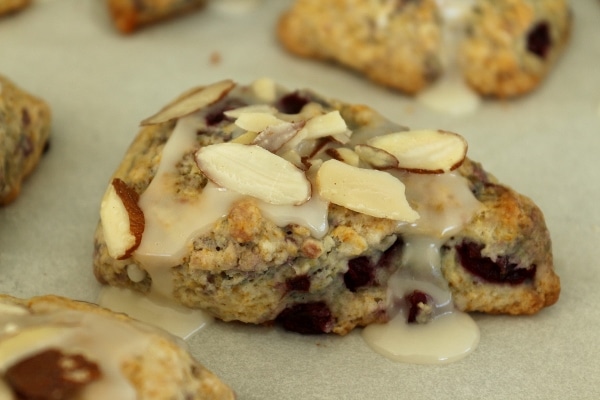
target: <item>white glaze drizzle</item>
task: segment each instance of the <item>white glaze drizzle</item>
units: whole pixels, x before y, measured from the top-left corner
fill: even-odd
[[[417,101],[436,111],[452,115],[465,115],[474,112],[479,106],[481,102],[481,97],[465,83],[461,72],[458,57],[459,47],[464,34],[466,17],[473,6],[473,0],[436,0],[443,20],[442,39],[442,52],[441,57],[444,71],[441,77],[435,82],[416,96]]]

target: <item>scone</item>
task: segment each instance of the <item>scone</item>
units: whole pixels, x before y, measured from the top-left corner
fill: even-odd
[[[31,0],[0,0],[0,16],[6,15],[12,13],[19,11],[30,5]]]
[[[308,90],[288,91],[266,78],[245,86],[227,80],[188,91],[144,122],[143,126],[114,175],[103,198],[95,239],[94,272],[100,283],[136,290],[151,296],[166,296],[188,307],[203,309],[225,322],[234,320],[256,324],[280,323],[287,329],[304,333],[333,332],[344,335],[356,327],[389,320],[414,292],[423,292],[427,287],[452,295],[458,310],[530,315],[557,301],[561,287],[553,267],[550,237],[539,209],[526,197],[499,183],[478,164],[466,158],[467,143],[459,134],[437,130],[408,130],[388,120],[368,107],[328,99]],[[426,292],[419,304],[435,310],[435,296]],[[423,315],[416,319],[423,321],[436,315]]]
[[[461,68],[466,82],[479,93],[490,96],[507,97],[523,94],[532,90],[542,81],[560,54],[569,36],[571,16],[566,0],[433,0],[409,1],[341,0],[324,1],[314,0],[297,0],[280,19],[276,33],[284,47],[294,54],[305,57],[333,61],[359,72],[378,83],[413,95],[423,90],[449,70]]]
[[[131,33],[147,25],[173,17],[184,14],[204,5],[205,0],[107,0],[107,5],[111,16],[117,29],[126,34]]]
[[[62,400],[75,399],[148,399],[234,399],[234,393],[212,373],[199,364],[174,338],[161,330],[144,325],[125,316],[94,305],[54,296],[43,296],[26,300],[2,295],[0,299],[1,332],[0,337],[0,364],[2,371],[0,390],[3,399],[58,399]]]
[[[48,103],[24,91],[7,79],[0,75],[0,205],[4,205],[14,200],[19,194],[23,180],[33,171],[46,147],[50,131],[51,113]]]

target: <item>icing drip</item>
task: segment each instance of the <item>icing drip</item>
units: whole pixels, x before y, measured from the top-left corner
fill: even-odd
[[[437,0],[443,21],[442,38],[443,36],[441,60],[444,66],[444,73],[439,80],[417,95],[417,100],[433,110],[453,115],[464,115],[474,112],[479,106],[481,102],[479,95],[466,85],[462,76],[458,59],[460,43],[464,34],[466,18],[473,5],[473,0]]]

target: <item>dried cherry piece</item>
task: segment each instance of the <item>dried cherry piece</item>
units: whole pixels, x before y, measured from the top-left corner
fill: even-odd
[[[300,112],[304,106],[310,102],[310,99],[303,95],[299,91],[295,91],[280,98],[275,105],[278,110],[283,113],[288,114],[296,114]]]
[[[300,275],[286,280],[286,288],[288,291],[292,291],[309,292],[311,283],[310,277],[306,275]]]
[[[372,286],[376,284],[375,270],[379,268],[387,268],[392,267],[393,263],[400,260],[399,256],[404,243],[400,238],[395,243],[386,250],[381,256],[378,262],[374,264],[368,257],[362,256],[352,259],[348,261],[348,270],[344,275],[344,283],[348,290],[355,292],[362,287]]]
[[[205,119],[207,125],[212,126],[216,125],[220,123],[226,119],[225,112],[231,110],[242,107],[248,105],[240,99],[230,99],[220,106],[215,108],[206,114]]]
[[[527,36],[527,50],[543,59],[546,57],[552,45],[552,41],[550,33],[550,29],[547,22],[538,22],[530,31]]]
[[[19,400],[57,400],[70,399],[87,384],[100,379],[101,373],[98,365],[88,360],[82,355],[65,354],[56,349],[48,349],[18,362],[6,370],[5,377],[8,384],[18,396]]]
[[[511,262],[507,256],[498,256],[494,262],[491,258],[482,256],[481,252],[483,245],[465,241],[455,247],[458,254],[461,265],[471,273],[493,283],[506,283],[514,285],[523,283],[524,281],[533,279],[536,272],[536,265],[534,264],[527,268],[519,266],[519,264]]]
[[[276,321],[282,325],[284,329],[303,334],[317,334],[330,332],[333,322],[333,317],[329,308],[325,302],[315,302],[311,303],[299,303],[285,309],[277,316]]]
[[[368,257],[363,256],[348,260],[348,270],[344,275],[344,281],[345,285],[350,291],[354,292],[361,287],[369,286],[374,282],[375,278],[374,270],[375,266],[371,264],[371,262]]]
[[[418,315],[421,311],[421,307],[419,307],[419,304],[427,304],[429,301],[429,296],[425,293],[419,290],[415,290],[412,292],[404,296],[404,300],[405,300],[408,306],[409,310],[407,318],[407,323],[416,323]]]

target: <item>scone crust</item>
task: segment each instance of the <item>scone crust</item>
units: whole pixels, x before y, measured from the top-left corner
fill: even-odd
[[[465,79],[470,86],[483,95],[499,97],[513,97],[530,92],[542,82],[564,50],[570,36],[572,20],[572,15],[566,0],[478,0],[471,15],[466,36],[460,51],[461,66]],[[548,41],[547,47],[542,43],[533,43]],[[533,39],[536,34],[539,39]]]
[[[107,0],[107,5],[110,13],[115,25],[119,31],[125,34],[131,33],[145,26],[189,12],[204,5],[206,0]]]
[[[31,0],[0,0],[0,16],[2,16],[17,12],[25,8],[31,4]]]
[[[441,42],[441,25],[434,0],[389,2],[384,2],[373,0],[298,0],[280,19],[277,29],[277,35],[285,48],[299,56],[333,61],[364,74],[377,83],[412,94],[421,90],[438,77],[441,72],[441,63],[439,57]]]
[[[170,336],[164,332],[143,326],[138,328],[146,335],[151,336],[150,346],[152,350],[123,361],[121,369],[123,373],[136,390],[136,398],[142,400],[152,400],[174,398],[222,400],[235,399],[234,393],[215,375],[200,364]],[[6,295],[0,295],[0,302],[18,305],[25,307],[33,314],[41,315],[68,310],[73,310],[85,313],[100,315],[127,324],[140,324],[124,314],[116,313],[91,303],[76,301],[59,296],[49,295],[35,297],[28,299],[20,299]]]
[[[302,57],[333,61],[359,72],[378,83],[411,94],[416,94],[424,89],[448,70],[459,68],[467,84],[482,95],[503,98],[518,96],[532,91],[542,82],[565,48],[570,34],[572,15],[566,0],[476,0],[460,32],[455,32],[442,17],[443,12],[435,0],[387,2],[372,0],[338,0],[325,2],[317,0],[296,0],[292,7],[281,16],[276,32],[284,47],[291,52]],[[457,61],[458,67],[447,63],[446,58]],[[456,47],[443,48],[454,42],[460,42]]]
[[[316,307],[331,318],[323,328],[325,332],[347,333],[355,327],[389,320],[387,280],[400,267],[403,242],[395,221],[368,216],[334,205],[329,206],[329,230],[322,239],[313,238],[307,228],[295,225],[279,227],[263,216],[253,200],[247,199],[235,203],[226,217],[216,221],[210,232],[195,237],[188,245],[183,262],[171,269],[174,287],[173,296],[184,305],[205,310],[224,321],[237,320],[250,323],[270,323],[298,305]],[[471,182],[473,193],[484,206],[462,232],[447,243],[448,250],[462,239],[488,245],[489,256],[517,253],[526,269],[535,264],[538,269],[535,279],[516,286],[503,283],[487,283],[462,269],[451,250],[442,253],[442,262],[459,308],[466,311],[482,311],[500,313],[533,313],[554,302],[560,290],[558,279],[552,269],[550,238],[540,211],[532,202],[505,186],[495,183],[497,190],[480,190],[495,181],[468,159],[458,171]],[[161,152],[173,129],[173,122],[143,127],[114,176],[122,180],[138,193],[143,193],[157,170]],[[97,279],[103,283],[148,292],[152,284],[150,276],[139,282],[132,282],[127,275],[128,264],[136,263],[135,258],[115,260],[108,254],[101,224],[96,229],[94,267]],[[372,126],[381,129],[383,117],[368,107],[328,100],[328,105],[340,112],[350,130]],[[190,152],[179,165],[181,188],[178,193],[184,196],[197,196],[208,180],[197,167]],[[348,285],[345,276],[352,261],[371,266],[374,273],[367,284],[356,288]],[[496,290],[505,298],[492,300],[493,308],[484,302],[466,301],[477,284],[485,291]],[[199,147],[229,140],[227,134],[218,130],[214,134],[198,134]],[[470,278],[456,278],[451,274],[453,269]],[[498,234],[513,235],[509,241],[499,239]]]
[[[23,180],[34,170],[46,146],[50,132],[51,114],[50,108],[46,102],[22,90],[6,78],[0,75],[0,205],[5,205],[13,201],[19,195]]]

